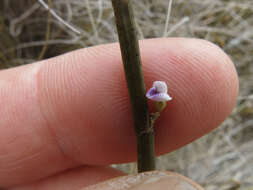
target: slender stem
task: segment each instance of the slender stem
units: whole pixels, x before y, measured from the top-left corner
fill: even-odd
[[[50,0],[48,0],[48,8],[49,6],[48,13],[47,26],[45,40],[45,45],[44,45],[42,50],[38,58],[38,60],[44,59],[43,58],[48,48],[48,42],[50,37],[51,23],[50,24],[51,20],[51,14],[50,9],[52,6],[52,1]]]
[[[142,72],[141,61],[138,40],[136,34],[135,24],[134,20],[133,13],[131,6],[131,0],[112,0],[113,8],[114,8],[115,20],[117,27],[121,51],[125,73],[128,88],[130,99],[133,116],[134,126],[137,138],[137,145],[138,167],[138,172],[153,170],[155,169],[155,162],[154,139],[154,132],[153,127],[150,120],[150,115],[148,111],[148,106],[147,101],[145,95],[146,91],[145,87],[144,78]]]

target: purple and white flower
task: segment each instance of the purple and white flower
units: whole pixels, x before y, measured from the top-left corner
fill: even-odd
[[[152,88],[150,88],[146,94],[146,97],[154,101],[160,102],[164,102],[168,101],[172,99],[172,97],[170,97],[167,93],[167,86],[165,82],[163,81],[157,81],[153,82],[153,84]]]

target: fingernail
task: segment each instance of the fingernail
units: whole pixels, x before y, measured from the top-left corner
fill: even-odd
[[[195,182],[194,182],[190,180],[185,180],[188,179],[184,177],[179,175],[173,174],[164,173],[160,173],[160,174],[157,175],[157,174],[150,176],[145,179],[144,179],[139,183],[135,185],[128,189],[129,190],[172,190],[170,189],[177,190],[200,190],[200,188],[198,188],[198,184],[196,187]],[[160,175],[163,174],[165,175]]]
[[[198,185],[198,184],[187,178],[178,174],[170,172],[157,171],[153,171],[151,172],[147,172],[135,175],[132,175],[120,177],[104,182],[100,184],[83,189],[84,190],[139,190],[172,190],[170,189],[177,190],[204,190],[203,188]]]

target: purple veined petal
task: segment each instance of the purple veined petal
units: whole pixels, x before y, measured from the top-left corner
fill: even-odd
[[[151,95],[153,96],[147,97],[150,99],[154,101],[168,101],[172,99],[168,94],[164,93],[159,93],[155,94]]]
[[[146,94],[146,97],[154,101],[159,101],[164,102],[168,101],[172,99],[167,93],[167,86],[165,82],[163,81],[157,81],[153,82],[153,84],[152,88],[150,88]]]
[[[149,98],[158,93],[154,87],[153,87],[151,88],[150,88],[146,94],[146,97]]]
[[[167,93],[167,86],[165,82],[163,81],[155,81],[154,83],[153,81],[153,86],[156,90],[158,93]]]

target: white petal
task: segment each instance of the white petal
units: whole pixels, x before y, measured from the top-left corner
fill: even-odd
[[[154,82],[153,83],[153,87],[155,87],[157,91],[157,92],[162,93],[167,93],[167,86],[165,82],[163,81],[156,81]]]
[[[172,99],[173,98],[168,95],[169,94],[162,93],[158,94],[156,94],[150,97],[150,99],[152,99],[154,101],[168,101]]]

